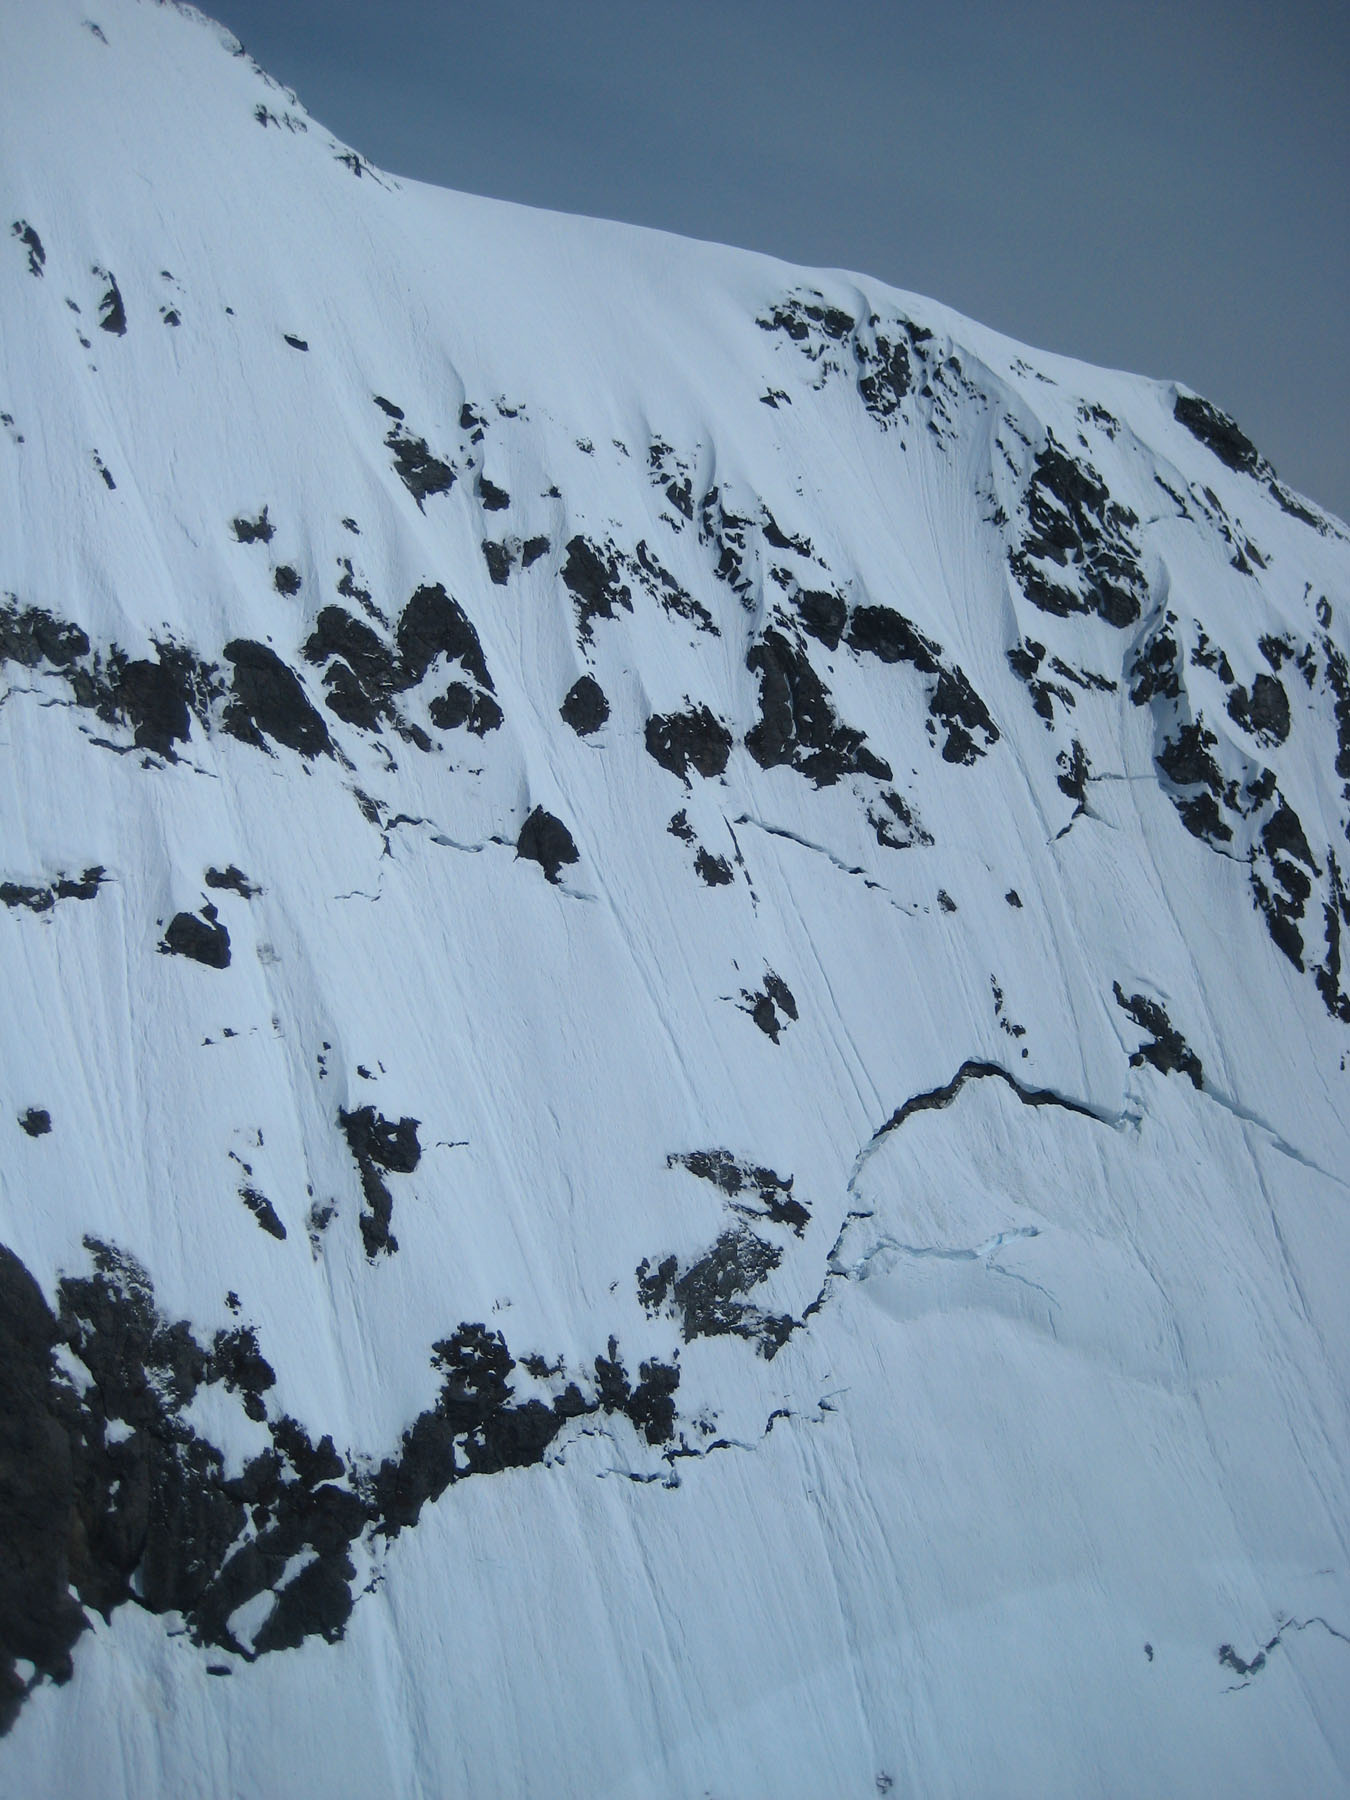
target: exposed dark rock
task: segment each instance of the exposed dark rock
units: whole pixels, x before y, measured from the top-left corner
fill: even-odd
[[[509,546],[505,543],[499,543],[483,539],[481,547],[491,580],[497,585],[506,585],[509,580],[512,567],[512,554]]]
[[[1047,729],[1052,728],[1055,717],[1054,704],[1056,700],[1071,711],[1077,704],[1071,689],[1060,682],[1051,681],[1039,674],[1046,654],[1046,646],[1033,639],[1025,638],[1006,653],[1010,668],[1029,690],[1035,712],[1045,721]]]
[[[1214,733],[1208,730],[1201,720],[1181,726],[1175,739],[1166,742],[1157,758],[1158,763],[1168,777],[1179,785],[1203,785],[1217,794],[1222,788],[1222,773],[1211,752],[1218,742]]]
[[[915,362],[922,364],[921,347],[932,338],[932,333],[898,316],[882,333],[878,314],[865,314],[856,320],[848,311],[830,305],[815,290],[801,290],[785,297],[755,321],[764,331],[782,331],[821,372],[817,386],[833,373],[852,377],[865,410],[885,429],[900,411],[901,404],[915,383]]]
[[[517,857],[538,863],[551,883],[558,884],[562,866],[577,863],[579,854],[570,832],[563,822],[537,805],[523,824],[517,842]]]
[[[58,1384],[52,1355],[58,1338],[57,1324],[30,1273],[8,1249],[0,1247],[0,1386],[6,1399],[0,1410],[0,1532],[5,1548],[0,1560],[0,1736],[9,1730],[34,1679],[41,1676],[63,1684],[73,1673],[71,1651],[87,1622],[80,1604],[70,1592],[74,1477],[71,1440],[75,1408],[73,1397]],[[15,1666],[20,1659],[33,1665],[37,1676],[26,1680]]]
[[[764,981],[765,989],[781,1012],[788,1018],[794,1021],[798,1018],[798,1010],[793,996],[785,981],[771,970],[766,970]]]
[[[799,1238],[810,1219],[809,1210],[792,1196],[793,1176],[781,1177],[772,1169],[743,1162],[723,1148],[672,1154],[667,1157],[667,1167],[679,1166],[718,1187],[732,1203],[733,1209],[751,1218],[789,1226]]]
[[[1299,817],[1272,785],[1276,806],[1261,827],[1258,847],[1252,851],[1250,879],[1255,904],[1262,913],[1273,941],[1300,972],[1304,969],[1304,940],[1301,928],[1314,877],[1320,876]],[[1328,939],[1332,938],[1333,909],[1328,922]],[[1331,877],[1333,892],[1331,904],[1334,910],[1336,877]]]
[[[918,631],[911,622],[892,609],[880,605],[855,608],[849,621],[847,643],[856,653],[873,655],[885,664],[906,663],[923,675],[938,677],[929,700],[929,717],[942,723],[947,733],[941,754],[949,762],[969,764],[985,754],[1000,735],[986,707],[960,668],[943,664],[941,647]]]
[[[100,278],[107,281],[108,286],[98,304],[100,328],[112,335],[124,336],[127,328],[127,320],[124,303],[115,278],[110,272],[96,267],[93,272]]]
[[[476,482],[476,491],[485,511],[496,511],[508,509],[511,495],[490,481],[485,474],[480,473]]]
[[[1232,418],[1198,395],[1178,394],[1174,406],[1174,416],[1195,438],[1209,449],[1228,467],[1238,472],[1258,477],[1274,473]]]
[[[339,1109],[339,1118],[361,1178],[362,1189],[368,1210],[361,1215],[359,1225],[366,1254],[372,1261],[378,1253],[394,1254],[399,1244],[390,1230],[394,1198],[379,1171],[407,1174],[416,1169],[421,1152],[417,1136],[418,1120],[406,1117],[392,1123],[368,1105],[350,1112]]]
[[[902,851],[917,846],[930,847],[934,842],[933,837],[924,827],[910,803],[891,790],[884,790],[879,794],[877,804],[868,806],[866,817],[881,846]]]
[[[921,634],[902,614],[884,606],[871,605],[855,608],[849,623],[847,643],[856,653],[872,655],[884,663],[906,662],[926,675],[937,675],[940,669],[941,647]]]
[[[333,753],[326,726],[308,699],[298,677],[269,647],[250,640],[234,639],[225,645],[224,655],[233,665],[232,697],[223,719],[224,730],[259,748],[269,738],[308,757]]]
[[[130,659],[114,644],[105,655],[92,651],[86,632],[36,608],[21,609],[11,596],[0,609],[0,665],[11,658],[30,668],[45,661],[59,668],[69,683],[75,704],[92,710],[107,723],[125,721],[132,726],[136,746],[173,760],[173,744],[188,739],[190,712],[206,726],[212,705],[224,694],[214,665],[199,660],[189,648],[169,642],[155,644],[156,660]]]
[[[1267,490],[1286,514],[1311,527],[1323,536],[1329,535],[1331,528],[1326,518],[1300,499],[1279,481],[1275,479],[1273,472],[1267,482]]]
[[[550,550],[550,539],[541,535],[529,538],[524,541],[521,548],[521,564],[523,569],[528,569]]]
[[[250,520],[241,516],[233,519],[232,528],[237,541],[246,544],[258,541],[269,543],[275,535],[275,529],[268,516],[268,507],[264,506],[256,519]]]
[[[783,1251],[740,1224],[720,1235],[713,1247],[681,1272],[676,1257],[667,1257],[654,1273],[645,1259],[636,1272],[639,1296],[648,1312],[654,1314],[670,1303],[680,1318],[682,1334],[687,1343],[701,1337],[735,1335],[756,1343],[762,1355],[771,1360],[797,1323],[788,1316],[768,1314],[745,1298],[753,1288],[763,1283],[781,1262]]]
[[[727,766],[732,743],[731,731],[706,705],[683,712],[649,717],[645,727],[645,742],[648,753],[665,769],[687,781],[690,768],[706,779],[721,775]]]
[[[860,774],[888,781],[892,769],[869,749],[863,733],[838,721],[829,693],[806,655],[779,630],[771,629],[749,647],[746,666],[760,677],[760,718],[746,736],[746,748],[760,767],[790,766],[820,787],[834,784],[842,775]]]
[[[403,610],[397,626],[397,643],[401,667],[399,681],[401,686],[413,686],[423,678],[438,654],[444,654],[449,661],[457,661],[481,688],[490,693],[494,690],[477,632],[460,605],[438,584],[418,587]]]
[[[1234,684],[1236,679],[1226,654],[1221,647],[1211,641],[1203,628],[1197,628],[1197,642],[1191,652],[1190,662],[1195,666],[1207,668],[1216,673],[1224,684],[1230,686]],[[1175,623],[1174,615],[1167,614],[1168,623]],[[1171,651],[1175,662],[1175,644]]]
[[[309,348],[308,341],[291,333],[284,333],[283,337],[288,346],[300,352],[307,352]]]
[[[880,422],[886,422],[899,411],[900,404],[912,385],[912,373],[909,347],[902,337],[888,338],[879,334],[869,343],[865,335],[860,335],[855,344],[855,355],[859,366],[858,391],[868,412]]]
[[[1164,1074],[1175,1072],[1185,1075],[1197,1089],[1203,1088],[1203,1072],[1200,1060],[1172,1024],[1163,1005],[1138,993],[1127,998],[1117,981],[1112,985],[1116,1002],[1138,1026],[1153,1036],[1129,1056],[1130,1066],[1137,1067],[1147,1063]]]
[[[176,913],[165,932],[160,948],[163,953],[183,956],[209,967],[223,970],[229,966],[231,958],[229,933],[225,925],[217,920],[215,906],[206,906],[203,918],[187,912]]]
[[[753,605],[753,583],[746,571],[746,561],[749,554],[748,539],[752,521],[731,511],[724,503],[720,488],[715,486],[703,494],[698,510],[699,542],[715,554],[713,575],[730,588],[747,608]]]
[[[209,681],[213,670],[199,670],[190,652],[165,646],[157,646],[157,661],[110,659],[109,687],[115,710],[131,721],[137,746],[167,757],[173,755],[173,743],[187,741],[190,730],[189,705],[200,673]]]
[[[405,418],[404,410],[380,394],[373,394],[372,398],[375,404],[388,418],[397,423],[403,422]]]
[[[595,1363],[590,1393],[568,1380],[550,1401],[516,1399],[511,1377],[516,1365],[501,1335],[467,1322],[432,1348],[441,1390],[379,1465],[345,1461],[327,1435],[315,1442],[302,1424],[266,1403],[277,1382],[252,1326],[218,1331],[209,1347],[158,1311],[149,1277],[133,1258],[87,1237],[92,1273],[62,1278],[56,1314],[16,1257],[0,1251],[0,1543],[0,1734],[7,1730],[36,1680],[66,1681],[89,1606],[105,1615],[132,1598],[151,1614],[180,1614],[191,1642],[248,1660],[316,1638],[340,1639],[356,1596],[351,1544],[369,1530],[395,1537],[454,1481],[539,1463],[567,1422],[599,1411],[624,1415],[654,1447],[674,1439],[678,1361],[645,1360],[632,1383],[613,1337]],[[679,1297],[692,1329],[733,1330],[772,1353],[794,1322],[734,1311],[733,1283],[761,1280],[774,1249],[715,1252],[689,1273]],[[221,1453],[188,1422],[186,1411],[200,1390],[215,1386],[236,1397],[247,1417],[265,1426],[272,1444],[229,1477]],[[351,1130],[370,1166],[410,1167],[408,1125],[356,1113]],[[248,1602],[267,1595],[271,1602],[249,1643],[230,1624]],[[563,1364],[532,1354],[524,1362],[538,1381],[559,1381]],[[54,1363],[58,1343],[84,1377],[74,1386]]]
[[[839,308],[828,306],[817,292],[810,295],[800,293],[790,295],[770,308],[767,315],[755,320],[762,330],[781,330],[794,342],[800,344],[809,343],[814,335],[822,335],[837,342],[845,340],[856,327],[852,315]]]
[[[381,718],[392,714],[391,700],[400,683],[393,651],[373,629],[338,606],[327,606],[320,610],[314,629],[304,647],[304,655],[312,664],[339,657],[344,660],[330,662],[324,677],[328,708],[347,722],[367,730],[379,730]]]
[[[264,1231],[279,1240],[285,1240],[287,1233],[272,1204],[259,1190],[249,1184],[239,1189],[239,1195]]]
[[[619,556],[612,544],[597,547],[578,534],[566,544],[567,559],[560,572],[562,580],[573,595],[579,636],[587,644],[593,639],[593,618],[614,619],[616,606],[632,611],[631,588],[623,581]]]
[[[405,1116],[395,1122],[385,1118],[369,1105],[350,1112],[340,1111],[339,1119],[353,1154],[358,1159],[367,1158],[387,1171],[404,1174],[412,1173],[420,1162],[421,1149],[418,1137],[419,1120]]]
[[[610,717],[609,704],[599,683],[591,675],[581,675],[569,690],[560,709],[560,717],[580,736],[587,736],[600,729]]]
[[[212,867],[205,870],[204,879],[206,887],[218,890],[229,890],[246,899],[250,899],[262,891],[258,885],[251,883],[244,873],[231,863],[223,870]]]
[[[1069,751],[1062,751],[1057,754],[1056,761],[1060,771],[1057,777],[1057,784],[1063,793],[1076,802],[1075,817],[1084,809],[1086,801],[1086,787],[1091,773],[1089,760],[1081,743],[1075,738]]]
[[[1320,642],[1326,661],[1326,680],[1334,696],[1333,708],[1337,737],[1337,752],[1334,765],[1336,776],[1350,783],[1350,661],[1329,636],[1323,636]],[[0,655],[3,655],[3,639],[0,637]],[[3,632],[3,619],[0,615],[0,632]]]
[[[1029,600],[1043,611],[1062,617],[1091,612],[1120,629],[1139,620],[1148,591],[1134,535],[1139,519],[1131,510],[1112,500],[1104,482],[1093,466],[1070,456],[1051,434],[1045,448],[1037,453],[1034,471],[1022,500],[1024,523],[1020,543],[1009,551],[1009,567]],[[1073,573],[1073,581],[1055,577],[1053,568]]]
[[[930,718],[941,722],[947,733],[942,749],[942,756],[947,762],[971,765],[999,740],[1000,734],[985,704],[960,669],[943,668],[929,703]],[[981,734],[978,742],[975,733]]]
[[[357,581],[351,557],[338,557],[337,562],[342,572],[337,584],[337,592],[345,598],[354,599],[373,620],[387,627],[387,621],[378,608],[373,605],[370,590]],[[344,521],[351,529],[355,530],[354,522]]]
[[[1274,676],[1261,672],[1255,675],[1250,693],[1245,688],[1235,687],[1229,696],[1227,709],[1231,717],[1262,744],[1272,745],[1284,742],[1288,736],[1291,724],[1290,706],[1287,693],[1282,683]]]
[[[773,548],[788,551],[809,559],[814,558],[814,547],[809,539],[793,536],[783,530],[768,507],[764,506],[762,510],[763,521],[762,528],[765,541]],[[832,600],[839,600],[839,596],[828,596]]]
[[[19,1124],[27,1135],[34,1138],[50,1134],[52,1128],[50,1112],[46,1109],[29,1106],[19,1117]]]
[[[1320,995],[1330,1015],[1345,1024],[1350,1024],[1350,995],[1341,986],[1343,967],[1343,931],[1350,927],[1350,897],[1334,853],[1328,852],[1328,895],[1323,908],[1325,955],[1323,963],[1314,969],[1314,978]]]
[[[392,425],[384,440],[386,446],[392,453],[395,471],[422,511],[427,497],[450,492],[456,478],[455,468],[434,455],[430,450],[426,440],[411,433],[399,419]]]
[[[105,877],[105,872],[100,864],[87,868],[79,878],[62,875],[47,883],[33,886],[0,881],[0,903],[12,908],[22,907],[37,913],[50,911],[57,900],[70,899],[89,900],[95,898]]]
[[[283,596],[292,597],[300,591],[301,579],[297,571],[289,565],[278,565],[274,572],[273,583],[275,590]]]
[[[848,616],[847,604],[843,596],[828,590],[809,590],[799,589],[794,598],[794,605],[803,629],[832,652],[838,648]]]
[[[363,730],[377,732],[381,730],[381,718],[387,708],[372,698],[369,689],[346,662],[333,661],[324,674],[325,704],[341,720]]]
[[[672,446],[656,439],[649,447],[648,457],[650,474],[654,485],[660,488],[681,519],[687,522],[693,519],[692,480],[687,463],[677,458]],[[679,521],[671,520],[678,527]]]
[[[766,970],[762,991],[742,990],[739,1003],[740,1009],[748,1014],[759,1028],[777,1044],[786,1025],[798,1018],[798,1009],[793,995],[785,982],[771,970]]]
[[[474,735],[481,737],[488,732],[499,728],[504,721],[502,710],[494,698],[462,683],[451,683],[443,694],[432,699],[428,709],[432,723],[440,729],[454,729],[464,725]]]
[[[634,559],[622,559],[626,567],[668,614],[682,618],[694,624],[696,628],[714,636],[720,636],[720,632],[709,611],[685,589],[649,548],[644,539],[638,541]]]
[[[710,887],[731,884],[734,880],[733,871],[725,856],[712,854],[704,847],[700,845],[695,858],[695,870],[704,883]]]
[[[91,646],[87,634],[77,625],[59,619],[43,609],[32,606],[21,608],[14,596],[8,594],[0,608],[0,666],[11,659],[26,668],[34,668],[44,661],[64,671],[90,654]]]
[[[30,274],[39,278],[43,276],[46,257],[45,249],[36,230],[25,220],[14,221],[11,230],[14,237],[18,239],[27,251]]]

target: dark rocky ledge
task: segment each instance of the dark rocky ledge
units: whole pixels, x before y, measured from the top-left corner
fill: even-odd
[[[647,751],[661,766],[687,782],[690,769],[707,779],[720,776],[726,768],[732,744],[731,731],[707,706],[696,707],[689,705],[685,711],[665,715],[653,714],[647,721],[644,734]]]
[[[1130,1066],[1137,1067],[1147,1063],[1163,1074],[1176,1072],[1186,1076],[1198,1090],[1203,1088],[1203,1069],[1200,1059],[1172,1023],[1162,1003],[1137,993],[1127,997],[1117,981],[1112,987],[1117,1005],[1142,1029],[1151,1034],[1150,1040],[1143,1043],[1129,1057]]]
[[[568,1422],[595,1414],[624,1415],[651,1446],[671,1445],[675,1434],[679,1361],[645,1360],[630,1377],[614,1337],[575,1380],[541,1355],[523,1359],[537,1393],[521,1400],[512,1379],[518,1366],[503,1338],[480,1323],[462,1323],[431,1347],[439,1391],[381,1460],[339,1454],[330,1435],[315,1438],[276,1402],[276,1378],[252,1325],[217,1331],[208,1343],[159,1311],[148,1274],[132,1257],[96,1239],[85,1238],[91,1273],[61,1278],[55,1311],[17,1257],[0,1246],[0,1540],[0,1735],[11,1727],[26,1695],[40,1680],[69,1681],[75,1648],[93,1609],[106,1618],[130,1599],[154,1615],[178,1615],[194,1645],[215,1652],[208,1667],[229,1670],[220,1653],[247,1661],[318,1638],[340,1640],[357,1597],[351,1545],[364,1534],[394,1538],[457,1481],[539,1464]],[[270,1442],[237,1473],[186,1417],[196,1394],[216,1387],[264,1429]],[[372,1121],[368,1141],[398,1152],[403,1122]],[[240,1609],[266,1595],[269,1605],[251,1635],[240,1623]]]
[[[393,1197],[381,1173],[411,1174],[418,1165],[422,1153],[417,1133],[420,1120],[405,1116],[394,1122],[385,1118],[369,1105],[348,1112],[340,1108],[338,1117],[360,1175],[362,1190],[368,1210],[361,1215],[360,1228],[366,1256],[373,1261],[377,1254],[394,1254],[399,1244],[391,1229]]]
[[[162,953],[182,956],[220,971],[230,966],[231,957],[229,933],[224,924],[218,921],[217,910],[213,904],[207,903],[200,916],[185,912],[176,913],[165,932],[160,947]]]
[[[556,884],[560,881],[561,869],[578,861],[579,854],[570,832],[564,823],[554,815],[537,805],[522,826],[516,845],[518,858],[536,862],[543,870],[550,883]]]
[[[591,675],[582,675],[568,691],[560,708],[560,717],[580,736],[587,736],[600,729],[610,717],[610,707],[600,684]]]
[[[942,1109],[951,1104],[969,1082],[985,1079],[997,1080],[1011,1089],[1022,1104],[1033,1108],[1052,1107],[1103,1123],[1114,1123],[1110,1116],[1085,1103],[1048,1090],[1028,1087],[1000,1065],[978,1059],[967,1059],[949,1082],[939,1087],[913,1096],[901,1105],[873,1136],[873,1143],[899,1128],[911,1117],[920,1112]]]

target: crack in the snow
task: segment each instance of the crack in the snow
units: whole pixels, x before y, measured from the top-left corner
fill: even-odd
[[[827,1414],[836,1410],[831,1404],[832,1395],[825,1395],[818,1400],[816,1414],[798,1411],[786,1406],[777,1407],[768,1416],[763,1431],[754,1439],[718,1435],[702,1446],[689,1444],[682,1433],[679,1444],[663,1450],[660,1458],[667,1466],[666,1471],[634,1469],[621,1461],[614,1466],[596,1471],[598,1477],[619,1476],[639,1484],[659,1484],[669,1489],[679,1488],[681,1479],[674,1465],[681,1460],[702,1460],[719,1451],[732,1449],[752,1454],[767,1440],[779,1420],[799,1420],[808,1424],[822,1424]],[[593,1437],[605,1439],[617,1455],[621,1454],[618,1438],[612,1429],[603,1425],[589,1425],[578,1433],[579,1438]],[[553,1460],[565,1465],[565,1446]]]
[[[916,1095],[903,1103],[876,1131],[855,1157],[846,1187],[850,1203],[826,1260],[826,1273],[817,1296],[805,1306],[798,1324],[802,1326],[825,1305],[833,1282],[857,1278],[857,1273],[877,1250],[888,1248],[914,1256],[936,1256],[956,1260],[981,1260],[993,1272],[1033,1288],[1053,1307],[1055,1297],[1036,1283],[1000,1266],[992,1260],[1006,1243],[1017,1238],[1039,1235],[1036,1227],[1015,1228],[999,1234],[974,1249],[947,1250],[905,1245],[885,1239],[854,1268],[843,1264],[841,1252],[846,1235],[854,1224],[874,1216],[874,1209],[859,1204],[858,1183],[868,1162],[892,1133],[918,1112],[942,1109],[951,1104],[970,1080],[995,1078],[1009,1086],[1023,1105],[1034,1107],[1053,1106],[1115,1129],[1139,1124],[1139,1115],[1127,1109],[1116,1115],[1051,1090],[1028,1087],[1000,1065],[978,1059],[966,1059],[950,1082]]]
[[[1011,1089],[1023,1105],[1038,1108],[1052,1106],[1115,1128],[1133,1117],[1127,1114],[1110,1114],[1087,1103],[1048,1089],[1028,1087],[1000,1065],[980,1059],[966,1059],[950,1082],[912,1097],[903,1103],[874,1134],[869,1148],[889,1133],[897,1129],[918,1112],[945,1108],[955,1099],[965,1085],[973,1080],[990,1078],[1000,1080]]]
[[[1000,1231],[976,1247],[949,1247],[929,1245],[911,1245],[887,1235],[877,1240],[856,1263],[845,1265],[832,1251],[829,1266],[830,1274],[845,1280],[860,1281],[868,1279],[871,1262],[888,1251],[918,1261],[931,1260],[958,1263],[976,1263],[982,1265],[986,1271],[1030,1288],[1042,1296],[1050,1310],[1048,1316],[1052,1335],[1057,1335],[1053,1309],[1059,1304],[1048,1289],[1026,1276],[1005,1268],[996,1260],[1000,1251],[1010,1243],[1040,1236],[1040,1227],[1022,1226]],[[851,1219],[862,1215],[850,1214]]]
[[[824,857],[840,872],[850,876],[862,878],[877,886],[864,868],[849,865],[827,848],[787,828],[770,824],[749,814],[740,814],[735,823],[751,825],[769,835],[784,839]]]
[[[1250,1661],[1243,1659],[1229,1642],[1221,1645],[1217,1653],[1219,1664],[1231,1669],[1241,1678],[1223,1691],[1230,1693],[1240,1691],[1251,1685],[1253,1677],[1265,1668],[1270,1652],[1281,1646],[1284,1635],[1291,1631],[1301,1633],[1314,1625],[1320,1626],[1333,1638],[1350,1645],[1350,1635],[1335,1628],[1322,1615],[1313,1615],[1304,1620],[1286,1619],[1269,1641],[1260,1646]]]
[[[1319,1165],[1282,1137],[1271,1125],[1230,1096],[1215,1088],[1206,1079],[1201,1091],[1215,1104],[1232,1115],[1238,1121],[1252,1125],[1267,1136],[1273,1148],[1305,1168],[1340,1186],[1350,1188],[1350,1182]]]
[[[865,887],[883,896],[894,908],[911,917],[916,916],[920,909],[917,905],[907,904],[897,899],[889,888],[861,866],[850,865],[825,846],[807,838],[788,828],[771,824],[750,814],[741,814],[736,819],[735,824],[749,825],[770,836],[785,840],[822,857],[839,873],[862,881]]]

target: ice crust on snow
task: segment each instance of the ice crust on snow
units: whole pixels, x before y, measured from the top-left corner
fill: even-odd
[[[925,299],[855,276],[399,182],[336,141],[211,22],[185,5],[4,0],[9,82],[0,135],[9,228],[0,240],[0,739],[12,778],[0,790],[0,1516],[0,1785],[30,1794],[786,1795],[1340,1792],[1350,1778],[1347,1725],[1350,1069],[1350,543],[1344,526],[1288,490],[1235,423],[1190,390],[1031,352]]]

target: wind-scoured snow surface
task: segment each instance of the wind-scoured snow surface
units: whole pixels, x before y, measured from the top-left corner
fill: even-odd
[[[1286,489],[1233,422],[1188,391],[1027,351],[931,303],[856,277],[397,182],[350,153],[198,13],[145,0],[5,0],[6,103],[0,115],[0,960],[0,1787],[33,1796],[872,1796],[1339,1793],[1350,1779],[1350,1184],[1350,547],[1344,527]]]

